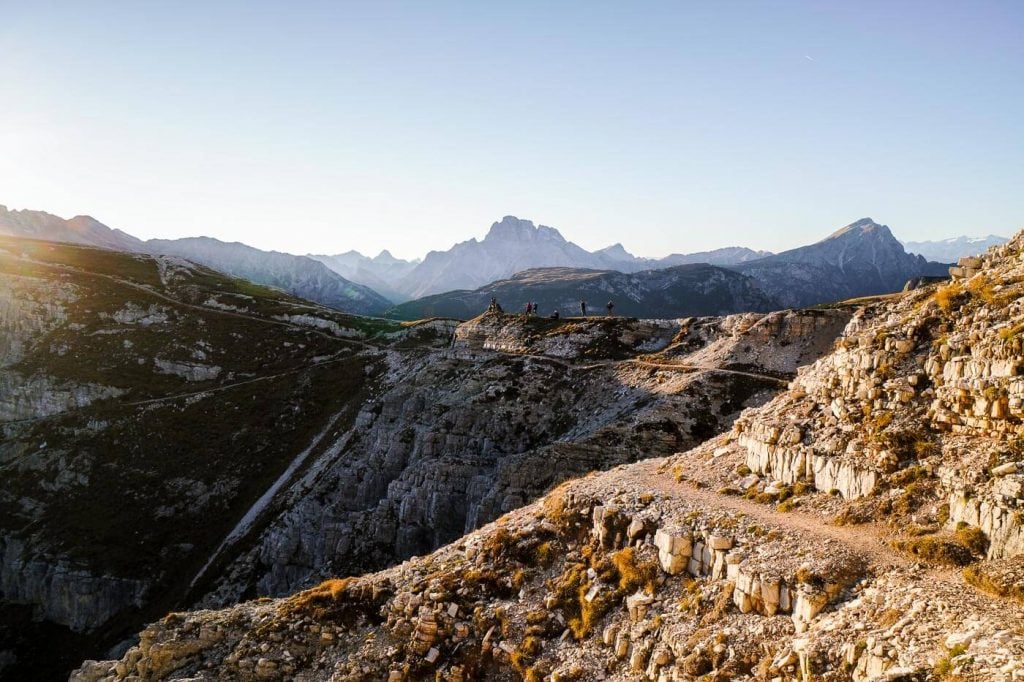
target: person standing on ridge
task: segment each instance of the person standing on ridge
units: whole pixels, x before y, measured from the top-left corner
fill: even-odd
[[[607,312],[607,316],[612,316],[613,312],[614,305],[613,301],[609,300],[606,305]]]
[[[587,305],[585,301],[581,299],[580,303],[580,307],[581,315],[584,317],[588,316],[587,315]]]

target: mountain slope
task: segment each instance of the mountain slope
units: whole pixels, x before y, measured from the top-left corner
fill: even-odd
[[[1024,381],[1024,233],[962,266],[970,275],[856,308],[832,350],[801,370],[770,402],[744,411],[731,430],[682,453],[622,466],[557,486],[540,499],[431,553],[374,574],[331,580],[284,599],[245,602],[225,609],[177,614],[149,626],[121,661],[87,662],[72,681],[110,674],[119,681],[141,671],[162,678],[279,676],[303,679],[672,680],[1011,680],[1024,674],[1024,513]],[[675,342],[649,361],[664,363],[687,347],[691,332],[680,330]],[[498,338],[481,329],[477,348],[503,344],[516,336],[492,327]],[[532,349],[564,347],[537,330]],[[789,338],[799,338],[807,314],[792,320]],[[734,339],[738,352],[760,337],[757,333]],[[495,315],[474,322],[487,328]]]
[[[777,303],[761,291],[751,279],[724,269],[702,264],[695,264],[628,274],[611,271],[558,268],[532,269],[471,291],[454,291],[418,299],[392,308],[386,315],[398,319],[418,319],[437,316],[464,319],[475,316],[487,308],[492,297],[511,312],[519,312],[528,301],[538,303],[540,315],[547,316],[557,309],[563,317],[580,315],[580,299],[587,301],[590,315],[605,315],[605,303],[610,300],[615,303],[614,314],[645,318],[674,318],[702,315],[721,315],[744,311],[764,311],[779,307]]]
[[[80,216],[67,220],[41,211],[9,211],[0,205],[0,235],[6,235],[86,245],[122,251],[157,253],[182,257],[231,275],[260,284],[277,287],[303,298],[347,312],[359,314],[375,314],[389,307],[391,302],[369,287],[351,282],[319,263],[307,258],[283,253],[262,251],[239,243],[227,243],[204,237],[173,240],[151,240],[144,242],[121,231],[110,228],[88,216]]]
[[[40,211],[20,210],[9,210],[0,204],[0,235],[40,239],[96,246],[110,249],[128,251],[144,251],[143,242],[122,231],[110,228],[88,216],[77,216],[67,220],[51,214]]]
[[[928,262],[922,257],[908,254],[886,226],[877,224],[868,217],[840,229],[822,241],[730,267],[755,279],[765,291],[787,306],[797,307],[898,291],[912,278],[922,276],[946,276],[946,265]]]
[[[929,260],[944,263],[956,263],[961,257],[973,256],[983,253],[991,246],[1001,245],[1006,242],[1007,238],[989,234],[987,237],[970,237],[964,236],[935,241],[902,242],[908,253],[918,254]]]
[[[114,643],[142,619],[157,616],[171,608],[187,589],[187,574],[197,572],[227,531],[328,424],[346,425],[379,368],[378,360],[359,355],[361,339],[402,329],[396,324],[348,316],[271,289],[234,279],[176,257],[135,254],[60,243],[0,237],[0,477],[0,678],[5,665],[17,661],[9,679],[53,679],[46,665],[70,667],[70,657]]]
[[[321,263],[310,258],[277,252],[267,252],[239,243],[229,243],[206,237],[170,240],[150,240],[145,243],[146,250],[155,253],[179,256],[236,277],[240,277],[256,283],[276,287],[306,299],[347,312],[358,314],[376,314],[391,306],[390,301],[368,287],[350,282]]]

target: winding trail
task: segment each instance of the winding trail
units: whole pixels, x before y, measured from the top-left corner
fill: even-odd
[[[783,388],[788,387],[790,380],[770,375],[712,366],[696,365],[691,364],[658,362],[646,359],[642,356],[617,360],[610,360],[586,364],[581,364],[562,358],[542,354],[495,351],[483,351],[502,356],[530,358],[536,360],[556,364],[568,369],[572,369],[576,371],[586,371],[606,367],[612,367],[628,365],[635,365],[655,369],[695,374],[716,373],[747,377],[756,380],[774,383]]]
[[[638,489],[654,490],[674,497],[704,504],[711,508],[739,512],[764,524],[778,526],[813,536],[838,542],[869,559],[874,566],[881,568],[897,566],[902,567],[912,567],[918,563],[888,546],[885,537],[891,534],[889,530],[875,524],[862,524],[855,526],[837,526],[829,524],[819,516],[799,511],[779,512],[768,506],[742,497],[726,495],[682,481],[676,481],[669,471],[664,470],[664,460],[645,460],[631,466],[625,475],[628,481]]]
[[[959,568],[923,564],[912,557],[890,546],[887,540],[893,536],[892,529],[872,522],[850,526],[835,526],[820,516],[796,510],[780,512],[769,506],[741,497],[721,494],[706,488],[698,487],[687,481],[677,481],[668,469],[665,459],[642,460],[627,467],[620,473],[622,483],[636,490],[656,491],[682,501],[697,502],[710,508],[737,512],[766,525],[795,531],[806,537],[835,542],[855,552],[880,574],[890,570],[918,568],[923,571],[926,580],[936,581],[970,593],[979,599],[1006,605],[1019,611],[1019,603],[1010,598],[986,592],[967,582]]]

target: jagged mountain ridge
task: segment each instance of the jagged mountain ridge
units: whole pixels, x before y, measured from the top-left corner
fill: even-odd
[[[667,459],[649,460],[575,481],[438,551],[376,574],[329,582],[289,598],[181,614],[151,625],[121,662],[86,663],[76,681],[110,673],[118,680],[139,671],[205,678],[251,674],[325,679],[561,680],[776,679],[853,681],[950,679],[1011,680],[1024,673],[1024,514],[1024,454],[1019,445],[1024,426],[1024,237],[1022,232],[1005,246],[961,263],[953,281],[912,291],[858,309],[832,351],[799,372],[795,380],[769,404],[746,411],[729,432]]]
[[[447,251],[432,251],[394,286],[411,299],[456,290],[471,290],[495,281],[505,279],[524,270],[553,267],[606,270],[630,273],[691,263],[708,263],[716,265],[729,265],[746,261],[766,254],[741,247],[731,247],[693,254],[675,254],[659,259],[640,258],[632,255],[619,243],[591,253],[563,237],[557,229],[506,215],[502,220],[493,224],[483,240],[471,239],[457,244]]]
[[[947,266],[906,253],[889,229],[866,218],[842,228],[820,242],[777,254],[719,268],[697,264],[638,272],[629,275],[562,268],[527,271],[470,291],[453,291],[408,302],[389,310],[388,315],[403,319],[440,315],[466,318],[483,310],[492,296],[518,309],[528,301],[540,302],[543,315],[557,308],[561,314],[578,314],[580,298],[588,301],[592,311],[599,314],[609,298],[616,304],[616,312],[626,315],[668,317],[789,307],[802,307],[900,291],[909,280],[921,277],[946,275]]]
[[[771,256],[737,246],[694,254],[673,254],[661,259],[636,258],[619,243],[592,253],[565,239],[556,229],[508,216],[493,224],[484,240],[470,239],[443,252],[433,251],[420,263],[398,260],[385,251],[373,260],[354,252],[329,256],[304,257],[257,250],[239,243],[229,244],[208,237],[142,242],[85,216],[66,221],[43,212],[0,211],[0,231],[21,236],[44,236],[112,248],[172,253],[259,283],[281,287],[290,292],[348,312],[374,315],[389,307],[390,300],[377,291],[382,291],[394,301],[430,293],[471,290],[539,266],[608,270],[629,274],[702,261],[725,266],[757,279],[768,296],[786,306],[795,307],[899,290],[907,281],[918,277],[944,274],[945,267],[905,253],[887,227],[864,218],[820,242]],[[675,314],[650,306],[659,315]]]
[[[152,239],[145,243],[146,250],[155,253],[175,255],[213,268],[225,273],[261,284],[273,286],[303,298],[347,312],[358,314],[373,314],[381,312],[392,305],[389,300],[369,287],[345,279],[320,262],[311,258],[272,251],[263,251],[237,242],[229,243],[207,237],[169,240]]]
[[[911,241],[903,242],[905,249],[910,253],[918,254],[929,260],[944,263],[954,263],[963,257],[978,255],[985,252],[989,247],[1000,245],[1008,241],[1006,237],[994,235],[989,235],[985,237],[975,237],[963,236],[934,241]]]
[[[88,245],[116,250],[177,255],[228,274],[260,284],[274,286],[312,301],[344,311],[360,314],[372,314],[380,312],[391,305],[390,301],[370,288],[347,280],[320,263],[308,258],[284,253],[263,251],[238,243],[227,243],[208,237],[142,241],[124,232],[111,228],[88,216],[77,216],[68,220],[40,211],[9,211],[0,205],[0,233],[12,236]]]
[[[537,303],[540,315],[548,316],[557,310],[562,317],[581,316],[580,301],[587,301],[589,315],[606,315],[606,302],[613,301],[615,314],[643,318],[677,318],[694,316],[723,315],[747,311],[766,311],[780,308],[779,303],[765,294],[752,279],[728,270],[704,264],[691,264],[627,274],[615,271],[566,268],[531,269],[471,291],[453,291],[412,301],[392,308],[384,315],[398,319],[418,319],[437,316],[467,319],[486,309],[492,297],[511,312],[521,311],[527,301]]]

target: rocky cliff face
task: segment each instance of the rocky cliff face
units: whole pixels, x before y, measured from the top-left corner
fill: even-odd
[[[0,273],[0,371],[0,417],[1,422],[55,414],[70,409],[81,408],[96,400],[116,396],[121,392],[116,388],[90,383],[81,383],[57,380],[43,375],[27,376],[15,369],[30,351],[34,344],[54,329],[67,323],[68,310],[78,297],[75,287],[68,283],[39,281],[6,273]],[[65,345],[60,345],[53,352],[66,354],[70,349]]]
[[[1022,411],[1024,233],[980,258],[963,259],[952,272],[954,280],[868,303],[855,311],[832,349],[797,372],[775,399],[745,411],[730,430],[666,458],[645,460],[574,480],[431,553],[374,574],[330,581],[285,599],[248,602],[222,610],[173,614],[143,631],[139,644],[118,661],[86,662],[73,680],[152,678],[382,679],[675,680],[702,679],[887,680],[936,679],[1014,680],[1024,675],[1024,553],[1021,544]],[[670,364],[678,381],[684,368],[741,376],[753,354],[747,342],[782,331],[831,329],[846,320],[802,314],[788,319],[683,320],[667,345],[642,358],[619,362],[599,382],[627,393],[647,376],[649,394],[674,393],[666,378],[656,380],[658,367]],[[501,347],[523,361],[552,363],[551,354],[593,346],[539,332],[518,343],[486,317],[458,333],[453,359]],[[583,352],[574,362],[577,373],[608,371],[612,366]],[[779,376],[813,351],[810,345],[780,354]],[[602,410],[583,392],[578,399],[588,412]],[[487,374],[483,381],[503,390],[505,381]],[[424,411],[444,401],[421,402]]]
[[[756,363],[745,364],[745,372],[731,371],[712,362],[692,366],[674,341],[689,321],[596,320],[567,323],[506,315],[487,315],[456,327],[452,347],[420,358],[392,356],[377,396],[362,407],[353,430],[339,436],[331,458],[320,459],[314,472],[286,495],[285,512],[269,526],[257,546],[227,570],[207,604],[225,603],[247,593],[282,595],[323,577],[378,568],[415,554],[428,552],[533,499],[566,478],[689,447],[724,429],[742,406],[762,401],[781,386],[776,373],[760,373]],[[848,315],[844,312],[796,313],[776,317],[830,319],[831,325],[780,325],[764,346],[799,347],[810,353],[829,344]],[[727,319],[721,328],[708,324],[700,331],[687,331],[692,347],[722,346],[745,347],[748,328]],[[798,327],[809,334],[792,335]]]
[[[805,370],[785,397],[756,414],[738,421],[735,430],[747,451],[746,464],[756,473],[767,473],[789,484],[808,479],[820,491],[836,491],[848,499],[874,496],[889,486],[887,479],[911,466],[935,487],[947,529],[962,524],[980,528],[985,533],[988,558],[996,559],[1024,553],[1020,506],[1023,477],[1017,471],[1020,454],[1017,438],[1024,411],[1024,386],[1019,333],[1024,317],[1018,294],[1020,239],[992,249],[984,258],[964,258],[951,283],[916,292],[893,302],[864,309],[855,318],[835,352]],[[797,424],[786,417],[792,414],[805,415]]]

